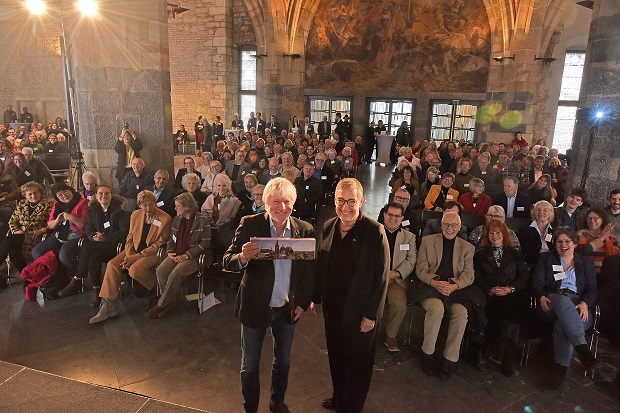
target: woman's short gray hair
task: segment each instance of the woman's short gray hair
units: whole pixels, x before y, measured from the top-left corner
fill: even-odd
[[[197,174],[193,173],[186,173],[182,178],[182,185],[183,189],[187,190],[187,184],[190,179],[194,179],[197,180],[199,186],[201,181]]]
[[[531,214],[533,219],[535,219],[535,217],[534,213],[535,209],[539,207],[544,208],[546,209],[548,213],[550,218],[549,219],[550,222],[554,220],[554,209],[552,205],[552,204],[547,201],[543,200],[536,202],[532,207]]]
[[[176,196],[174,200],[180,204],[184,207],[188,209],[191,214],[193,214],[198,211],[198,206],[196,201],[194,197],[189,193],[185,192]]]
[[[493,205],[489,207],[487,214],[491,213],[492,214],[501,216],[500,221],[504,222],[505,220],[505,211],[503,207],[498,205]],[[487,220],[488,222],[488,218],[487,216]]]
[[[84,182],[88,182],[96,184],[98,184],[98,175],[91,171],[85,171],[82,175],[82,181]]]
[[[157,203],[157,199],[155,195],[152,191],[146,190],[142,190],[144,191],[139,192],[136,199],[138,207],[144,203],[149,202]]]
[[[297,194],[295,186],[288,180],[284,178],[278,177],[270,180],[265,187],[263,194],[263,199],[266,205],[268,204],[270,199],[274,197],[279,194],[291,202],[291,204],[294,204],[297,198]]]

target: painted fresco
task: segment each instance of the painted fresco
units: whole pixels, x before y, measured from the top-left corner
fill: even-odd
[[[311,27],[306,48],[306,88],[336,88],[375,89],[401,91],[423,91],[486,92],[490,49],[490,28],[486,11],[482,0],[323,0],[320,4]]]

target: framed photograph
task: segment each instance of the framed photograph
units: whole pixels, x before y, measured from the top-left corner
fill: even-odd
[[[270,260],[284,259],[295,260],[312,260],[316,259],[316,240],[313,238],[273,238],[251,237],[249,241],[258,244],[261,248],[259,254],[253,259]]]

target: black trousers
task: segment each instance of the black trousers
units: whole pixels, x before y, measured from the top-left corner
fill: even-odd
[[[22,252],[22,248],[25,238],[25,234],[14,234],[8,233],[0,245],[0,262],[5,260],[9,256],[12,264],[17,268],[20,273],[27,264],[26,260],[23,256]]]
[[[80,252],[78,266],[74,276],[81,278],[85,278],[90,275],[93,286],[97,287],[101,286],[102,279],[101,272],[101,267],[102,263],[106,263],[117,255],[117,248],[118,242],[106,241],[92,241],[85,238]]]
[[[329,362],[334,394],[333,396],[336,401],[337,412],[344,413],[357,413],[362,411],[371,381],[378,338],[379,326],[377,322],[374,329],[367,333],[360,332],[360,325],[343,327],[341,320],[334,320],[326,313],[325,318],[325,328]]]

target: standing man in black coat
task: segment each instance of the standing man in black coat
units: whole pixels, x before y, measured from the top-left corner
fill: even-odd
[[[314,176],[315,167],[312,163],[306,162],[302,169],[302,174],[296,178],[295,183],[297,194],[297,200],[294,207],[294,216],[312,224],[312,222],[316,215],[317,207],[322,197],[323,189],[321,181]]]
[[[257,112],[256,115],[256,131],[259,132],[260,132],[265,136],[266,123],[265,120],[262,119],[262,116],[261,112]]]
[[[225,138],[224,135],[224,126],[221,122],[221,120],[220,116],[215,116],[215,121],[212,126],[213,141],[216,142]]]
[[[244,272],[237,298],[234,312],[241,324],[242,357],[241,382],[245,411],[254,413],[259,410],[260,385],[259,380],[260,355],[267,327],[271,329],[274,342],[274,354],[269,411],[279,413],[290,412],[284,401],[288,380],[291,349],[295,331],[295,323],[310,304],[315,281],[315,260],[254,260],[261,246],[250,241],[250,237],[293,238],[313,238],[313,227],[306,222],[290,217],[296,198],[295,186],[284,178],[273,178],[264,189],[263,197],[267,213],[244,217],[236,231],[232,244],[224,256],[224,267],[230,270]]]
[[[327,116],[324,116],[322,121],[319,123],[318,128],[318,133],[321,140],[326,140],[324,139],[330,138],[329,137],[331,133],[331,124]]]
[[[322,305],[325,317],[325,329],[329,361],[333,387],[333,397],[322,402],[324,408],[341,412],[354,413],[362,411],[371,381],[379,329],[376,325],[382,314],[387,290],[390,261],[389,245],[383,225],[363,215],[360,210],[364,201],[362,184],[354,178],[346,178],[338,183],[335,194],[336,217],[327,221],[319,233],[318,242],[317,287],[313,300],[313,312],[319,313]]]

